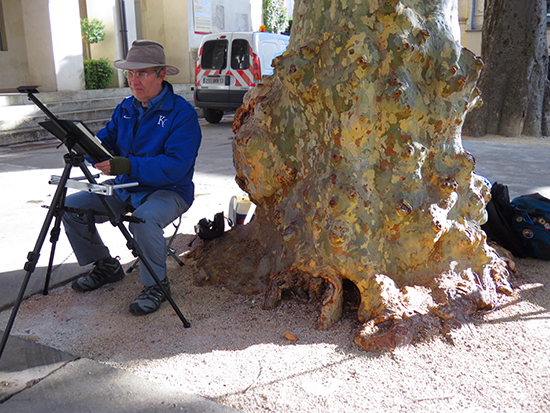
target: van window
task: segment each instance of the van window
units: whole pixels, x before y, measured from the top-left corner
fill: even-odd
[[[231,68],[238,70],[244,70],[248,69],[250,64],[249,53],[249,44],[247,40],[243,39],[237,39],[232,42],[231,63]]]
[[[205,42],[202,53],[201,62],[201,67],[204,69],[217,70],[224,69],[227,64],[227,59],[228,40],[213,40]]]

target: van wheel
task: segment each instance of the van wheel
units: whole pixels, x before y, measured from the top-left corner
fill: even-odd
[[[204,118],[210,123],[219,123],[223,116],[223,111],[214,109],[204,108]]]

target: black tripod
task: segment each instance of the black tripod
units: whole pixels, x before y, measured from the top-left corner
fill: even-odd
[[[0,359],[2,355],[16,316],[28,285],[30,278],[36,267],[42,247],[52,222],[56,218],[51,232],[50,241],[52,245],[43,293],[47,296],[56,244],[59,237],[62,216],[65,211],[73,210],[64,206],[70,174],[73,167],[79,167],[90,184],[97,184],[94,177],[88,169],[85,163],[85,156],[88,156],[95,161],[99,161],[103,155],[93,142],[80,129],[72,127],[72,122],[58,120],[34,95],[37,91],[35,87],[19,87],[18,92],[27,93],[29,98],[50,118],[52,122],[40,123],[43,127],[51,131],[68,148],[68,153],[64,155],[65,165],[56,190],[34,248],[27,256],[27,261],[24,267],[26,273],[0,344]],[[123,223],[125,221],[144,222],[138,219],[130,217],[121,217],[115,214],[102,195],[98,195],[109,214],[110,222],[120,230],[127,242],[127,246],[148,270],[178,316],[186,329],[191,326],[183,315],[167,290],[162,284],[149,263],[143,255],[139,246]]]

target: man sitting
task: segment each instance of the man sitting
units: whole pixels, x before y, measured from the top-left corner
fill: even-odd
[[[132,95],[124,99],[116,108],[111,119],[97,135],[107,149],[114,155],[112,159],[93,165],[104,174],[116,176],[110,183],[120,184],[138,182],[140,186],[123,189],[116,189],[114,195],[103,197],[115,213],[123,215],[130,211],[134,217],[142,219],[145,223],[130,223],[130,229],[145,258],[165,288],[169,293],[169,282],[166,276],[166,263],[167,249],[163,228],[189,209],[194,199],[194,185],[192,181],[195,162],[201,141],[201,132],[196,111],[183,97],[175,94],[171,85],[165,80],[165,76],[180,73],[177,68],[166,64],[164,50],[158,42],[139,40],[134,42],[125,60],[116,60],[113,66],[124,70]],[[106,284],[122,280],[125,273],[118,260],[112,257],[100,237],[93,224],[89,224],[87,216],[66,212],[63,217],[65,230],[80,266],[95,263],[91,272],[73,282],[72,289],[81,292],[94,290]],[[140,273],[140,281],[144,287],[141,293],[130,305],[130,312],[137,315],[145,315],[157,310],[166,298],[146,267],[142,266]],[[96,214],[106,210],[98,195],[80,191],[67,197],[65,206],[96,211],[95,222],[105,222],[109,217]]]

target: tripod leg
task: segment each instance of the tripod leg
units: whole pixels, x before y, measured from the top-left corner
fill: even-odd
[[[31,275],[34,271],[39,258],[41,249],[54,216],[59,209],[63,207],[62,202],[64,199],[66,192],[65,184],[70,174],[71,166],[66,163],[61,180],[55,193],[34,248],[33,251],[29,252],[27,258],[28,260],[25,264],[24,268],[26,272],[23,282],[13,308],[7,325],[0,344],[0,359],[4,350],[16,316],[28,285]]]
[[[63,208],[59,208],[54,212],[55,218],[55,222],[50,234],[50,241],[52,245],[50,255],[43,291],[43,295],[47,295],[49,287],[51,276],[56,246],[59,239],[61,223],[61,219],[64,212]],[[66,190],[65,190],[59,202],[59,205],[64,205],[65,202]]]
[[[189,328],[190,324],[185,318],[179,309],[177,305],[171,296],[171,295],[162,284],[160,280],[156,274],[153,270],[149,262],[145,258],[142,253],[138,245],[133,238],[125,226],[120,222],[116,223],[116,225],[121,231],[126,239],[128,248],[131,249],[134,255],[139,257],[141,264],[145,266],[159,287],[182,322],[185,328]]]

